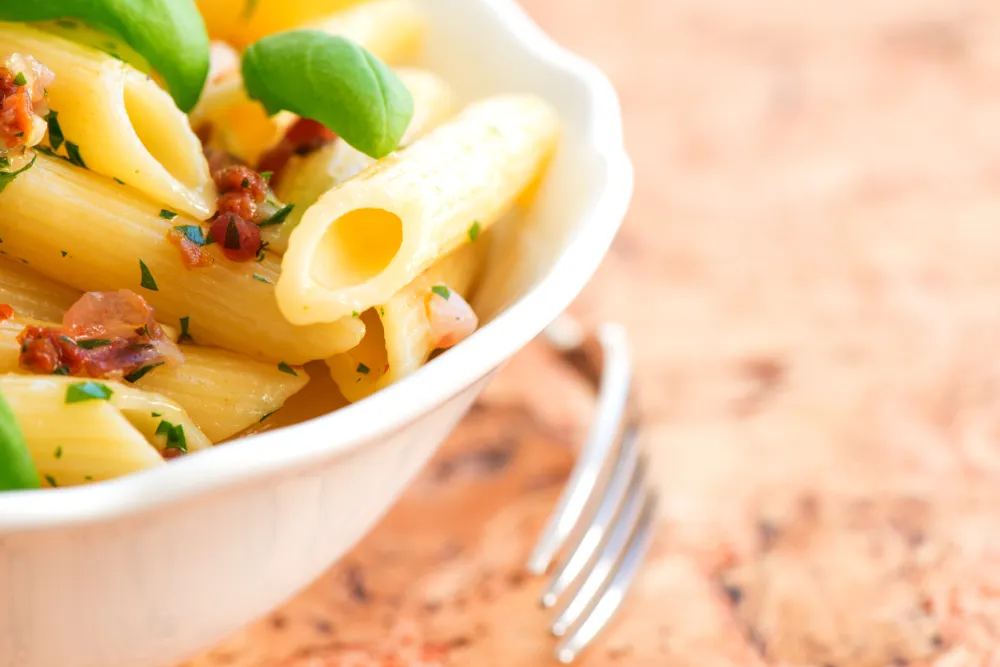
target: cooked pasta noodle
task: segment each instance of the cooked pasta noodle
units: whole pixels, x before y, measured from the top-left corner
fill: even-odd
[[[304,213],[323,194],[336,185],[356,175],[376,161],[342,141],[337,141],[305,156],[291,158],[277,187],[277,193],[281,201],[296,205],[284,225],[267,228],[263,236],[270,244],[271,250],[282,254],[287,248],[288,239]],[[397,73],[414,97],[414,113],[400,146],[405,147],[453,115],[455,108],[454,96],[448,84],[438,76],[425,70],[402,68]]]
[[[435,286],[442,285],[463,296],[469,296],[475,284],[487,246],[484,239],[472,244],[465,245],[444,258],[383,304],[368,310],[361,315],[366,325],[366,336],[356,348],[327,360],[331,375],[345,397],[352,401],[357,401],[413,373],[425,363],[436,347],[432,328],[428,318],[427,303]]]
[[[0,51],[31,54],[55,73],[55,78],[47,88],[49,105],[56,112],[68,155],[96,173],[121,180],[167,206],[202,220],[214,213],[215,190],[198,139],[191,130],[186,118],[167,93],[146,75],[106,53],[21,24],[0,23]]]
[[[165,463],[160,453],[166,446],[166,438],[156,433],[163,422],[182,427],[186,450],[195,451],[211,446],[209,441],[178,406],[163,397],[109,381],[101,383],[111,391],[110,399],[67,403],[67,393],[71,385],[81,383],[75,378],[4,376],[0,379],[0,390],[16,417],[40,476],[51,486],[72,486],[106,479],[159,466]]]
[[[503,96],[476,103],[408,148],[325,194],[306,214],[290,238],[277,287],[278,304],[287,319],[300,325],[330,321],[384,302],[441,257],[468,240],[471,227],[486,231],[538,178],[554,148],[558,130],[555,114],[545,102],[530,96]]]
[[[81,296],[80,291],[66,286],[43,276],[17,260],[0,257],[0,303],[11,305],[15,312],[21,316],[40,320],[59,321],[72,304]]]

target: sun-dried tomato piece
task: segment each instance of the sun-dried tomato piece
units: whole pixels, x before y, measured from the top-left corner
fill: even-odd
[[[201,246],[193,242],[182,232],[174,228],[169,231],[167,235],[168,240],[177,248],[181,256],[183,262],[188,269],[193,269],[202,268],[210,266],[214,263],[214,259],[211,253]]]
[[[227,258],[235,262],[246,262],[255,258],[262,245],[260,229],[254,224],[233,213],[223,213],[212,224],[210,233],[215,241],[222,249]]]

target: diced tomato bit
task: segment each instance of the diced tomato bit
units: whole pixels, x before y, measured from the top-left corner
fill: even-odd
[[[258,214],[258,207],[255,201],[248,193],[242,192],[227,192],[219,196],[217,205],[219,214],[230,213],[235,214],[248,221],[254,221]]]
[[[220,193],[232,193],[245,192],[252,196],[254,203],[261,203],[266,199],[268,190],[268,183],[260,174],[244,165],[231,165],[220,170],[212,175]]]
[[[335,141],[338,137],[335,133],[315,120],[301,118],[290,127],[281,141],[261,157],[258,164],[258,170],[274,172],[271,181],[273,186],[278,183],[288,162],[293,156],[307,155]]]
[[[165,460],[170,460],[181,457],[185,454],[182,450],[172,447],[170,448],[164,449],[161,453],[162,458]]]
[[[225,213],[216,218],[212,224],[210,233],[215,241],[222,249],[227,258],[235,262],[246,262],[255,258],[262,245],[260,229],[254,224],[233,213]]]
[[[120,377],[137,371],[147,366],[165,363],[181,363],[184,359],[179,349],[152,317],[152,310],[142,297],[127,290],[105,293],[87,293],[68,310],[61,327],[27,326],[18,337],[21,347],[19,365],[26,370],[43,374],[62,373],[70,375],[97,378]],[[79,343],[86,340],[102,340],[100,345],[81,347]]]
[[[447,349],[453,347],[467,338],[478,328],[478,318],[469,304],[456,291],[445,288],[446,297],[436,292],[432,292],[428,297],[427,306],[427,316],[430,329],[430,336],[433,347],[437,349]]]
[[[201,246],[193,242],[183,233],[176,229],[171,229],[167,235],[168,240],[179,250],[183,262],[188,269],[202,268],[210,266],[214,263],[214,259],[211,253]]]
[[[13,317],[15,313],[14,309],[8,304],[0,304],[0,322],[2,322]]]
[[[43,139],[47,126],[45,118],[49,111],[48,102],[45,96],[45,87],[53,81],[54,73],[29,55],[14,54],[0,62],[0,156],[6,156],[14,149],[21,148],[20,157],[24,149],[36,145]]]

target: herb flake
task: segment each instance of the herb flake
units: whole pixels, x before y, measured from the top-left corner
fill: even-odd
[[[191,242],[199,246],[204,246],[212,244],[213,240],[210,235],[205,234],[203,229],[197,225],[180,225],[173,228],[181,233]]]
[[[144,366],[130,374],[124,376],[125,380],[131,383],[135,383],[147,374],[156,368],[163,365],[164,362],[157,363]]]
[[[172,220],[178,217],[179,213],[165,209],[161,209],[159,213],[159,217],[166,220]]]
[[[475,221],[469,229],[468,232],[468,237],[470,242],[475,242],[480,235],[481,231],[481,226],[479,222]]]
[[[70,385],[67,389],[65,400],[65,404],[70,404],[95,400],[109,400],[113,392],[107,385],[101,382],[90,381]]]
[[[53,150],[58,150],[64,142],[64,136],[58,121],[58,112],[53,110],[45,117],[48,127],[49,143]]]
[[[287,363],[282,361],[278,365],[278,370],[285,373],[295,376],[298,376],[298,373]]]
[[[19,72],[13,79],[15,85],[20,86],[26,86],[27,80],[23,72]]]
[[[432,287],[431,291],[446,300],[450,300],[451,293],[450,289],[444,285],[436,285]]]
[[[164,449],[176,449],[186,453],[188,452],[186,439],[182,424],[173,424],[163,419],[159,424],[155,433],[157,435],[166,435],[166,443]]]
[[[87,339],[81,340],[75,342],[78,347],[89,350],[111,345],[111,341],[107,339]]]
[[[37,155],[32,158],[31,162],[17,171],[13,172],[0,172],[0,193],[2,193],[7,186],[14,181],[17,176],[25,172],[32,167],[37,159]]]
[[[72,142],[66,141],[65,144],[68,158],[71,164],[86,169],[86,165],[80,153],[80,149],[78,145]]]
[[[190,317],[186,316],[179,319],[181,330],[181,332],[178,338],[178,342],[192,341],[193,343],[193,339],[189,333],[189,325]]]
[[[257,274],[253,274],[253,279],[260,282],[267,284],[272,284],[272,282],[266,278],[261,276]]]
[[[362,363],[359,363],[356,369],[358,373],[364,374],[366,375],[370,373],[370,368],[366,365]]]
[[[139,264],[141,276],[140,286],[151,291],[158,291],[158,287],[155,280],[147,266],[142,259],[139,259]]]
[[[269,218],[258,225],[260,227],[271,226],[281,224],[286,221],[291,212],[295,208],[295,204],[288,204],[277,211]]]

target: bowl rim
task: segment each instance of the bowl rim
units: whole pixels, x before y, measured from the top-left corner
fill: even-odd
[[[620,103],[613,85],[596,66],[554,42],[514,0],[477,0],[492,10],[496,25],[510,33],[528,53],[555,70],[584,84],[593,119],[585,137],[588,145],[607,163],[608,182],[592,207],[582,215],[572,239],[541,280],[531,290],[449,354],[441,356],[412,375],[366,399],[308,421],[241,439],[239,445],[213,448],[160,467],[88,486],[0,493],[0,534],[41,530],[109,521],[147,512],[200,495],[249,482],[263,476],[294,472],[314,461],[342,455],[402,429],[416,419],[447,402],[490,373],[528,343],[569,306],[597,270],[622,223],[634,190],[633,167],[625,151]],[[333,429],[344,435],[329,437]]]

